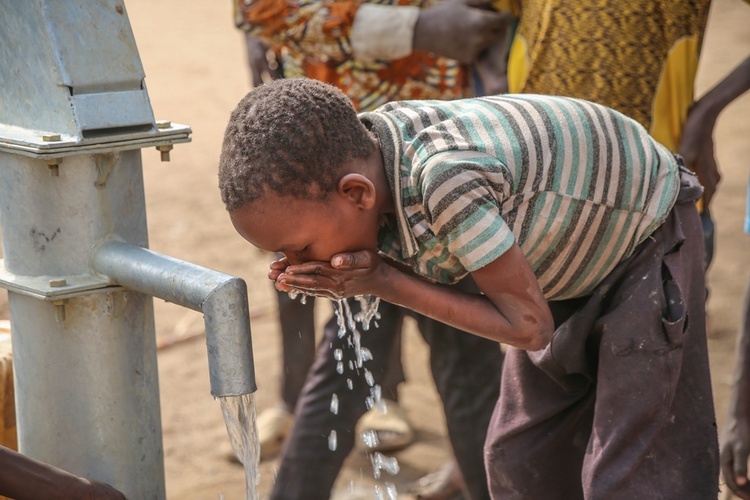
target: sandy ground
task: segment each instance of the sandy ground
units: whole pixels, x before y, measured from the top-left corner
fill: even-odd
[[[218,196],[216,169],[223,130],[230,111],[251,85],[244,58],[242,35],[234,29],[229,1],[211,2],[196,0],[128,0],[126,4],[147,77],[146,82],[157,119],[167,119],[193,127],[193,143],[175,146],[170,163],[162,163],[156,150],[143,150],[150,245],[156,251],[244,278],[249,285],[258,391],[255,398],[259,412],[277,402],[280,342],[275,317],[275,301],[265,275],[269,257],[251,248],[234,233]],[[202,316],[156,299],[156,325],[159,345],[159,369],[165,456],[167,494],[170,499],[241,499],[244,494],[243,468],[226,460],[230,447],[218,402],[210,396]],[[721,117],[715,137],[723,178],[713,209],[718,231],[715,261],[709,275],[709,342],[718,419],[721,428],[731,376],[740,300],[750,273],[750,237],[742,232],[746,188],[750,167],[750,93],[734,103]],[[417,443],[396,455],[402,471],[389,479],[404,493],[411,482],[438,466],[449,454],[441,408],[429,372],[426,346],[410,322],[405,335],[405,365],[408,381],[402,388],[403,404],[417,428]],[[750,52],[750,5],[738,0],[714,0],[698,78],[699,94],[712,86]],[[375,480],[367,457],[353,452],[337,482],[338,498],[374,498]],[[259,491],[264,498],[273,483],[277,460],[261,463]],[[0,319],[8,318],[5,293],[0,290]],[[328,315],[329,304],[319,303],[321,321]]]

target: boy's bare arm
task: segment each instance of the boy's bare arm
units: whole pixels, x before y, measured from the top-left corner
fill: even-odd
[[[515,244],[504,255],[471,275],[484,295],[463,292],[410,275],[386,263],[373,251],[364,251],[335,255],[330,262],[313,262],[290,266],[278,265],[268,274],[280,291],[295,291],[338,299],[358,295],[376,295],[387,301],[407,308],[439,321],[486,338],[529,350],[537,350],[549,344],[554,327],[551,314],[538,283],[519,247]]]

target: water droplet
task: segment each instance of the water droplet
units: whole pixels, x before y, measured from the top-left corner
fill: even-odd
[[[379,452],[376,452],[371,455],[371,461],[375,479],[379,479],[381,474],[381,469],[391,475],[397,475],[400,469],[397,459],[394,457],[388,457]]]
[[[337,366],[336,370],[338,374],[343,374],[344,370],[344,367],[343,362],[339,361],[338,363],[337,361]]]
[[[343,353],[342,349],[338,348],[334,350],[334,359],[338,360],[336,361],[341,361],[343,358]]]
[[[370,388],[370,394],[378,409],[383,414],[387,413],[387,407],[385,402],[382,398],[382,391],[381,386],[376,384],[376,385]]]
[[[397,500],[398,494],[396,488],[394,484],[386,481],[382,488],[381,485],[375,485],[375,494],[376,500]]]
[[[398,496],[398,494],[397,489],[395,484],[389,482],[385,482],[385,484],[386,496],[387,500],[397,500]]]
[[[365,362],[373,359],[373,357],[370,350],[369,349],[365,347],[361,347],[360,349],[362,361]]]
[[[379,445],[379,440],[378,436],[377,431],[373,430],[368,430],[360,433],[360,438],[363,444],[368,448],[373,448]]]
[[[339,401],[337,396],[338,395],[334,393],[332,396],[330,406],[330,410],[334,415],[338,415]]]
[[[328,438],[328,443],[329,449],[334,452],[337,448],[337,435],[335,430],[331,430],[331,431]]]

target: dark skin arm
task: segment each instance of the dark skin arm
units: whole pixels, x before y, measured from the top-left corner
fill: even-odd
[[[246,52],[248,60],[248,66],[251,74],[251,78],[253,86],[261,85],[275,79],[283,77],[281,65],[274,52],[262,41],[257,37],[245,32],[246,44]]]
[[[467,64],[476,61],[480,54],[504,37],[507,29],[507,15],[490,10],[491,0],[446,0],[421,11],[414,29],[413,50],[431,52]]]
[[[717,119],[724,108],[750,88],[750,57],[748,57],[725,78],[697,101],[690,109],[683,129],[679,153],[683,156],[687,167],[695,171],[705,190],[703,196],[704,210],[708,208],[720,180],[720,176],[714,154],[713,132]]]
[[[534,274],[518,246],[514,244],[506,253],[493,262],[471,274],[483,294],[466,293],[423,280],[386,263],[376,252],[368,250],[334,255],[330,262],[312,262],[289,266],[286,259],[273,263],[268,277],[276,282],[276,288],[281,291],[295,291],[336,299],[360,295],[375,295],[388,302],[402,306],[444,323],[489,339],[529,350],[537,350],[546,346],[551,339],[554,328],[551,313]]]
[[[507,59],[508,51],[512,40],[507,36],[503,36],[482,53],[474,65],[475,70],[478,77],[481,82],[481,88],[484,95],[495,95],[508,93]]]
[[[721,454],[721,467],[723,475],[730,489],[739,497],[750,500],[750,483],[747,464],[750,453],[750,285],[745,292],[742,320],[737,342],[736,366],[729,404],[729,410],[722,439]],[[719,175],[713,155],[713,128],[720,113],[727,105],[750,88],[750,57],[748,57],[723,80],[700,99],[691,109],[683,134],[681,152],[686,159],[686,163],[694,168],[705,187],[704,201],[707,206],[711,199],[719,179]]]
[[[748,477],[748,458],[750,454],[750,282],[745,291],[741,324],[737,342],[737,358],[733,384],[730,396],[728,417],[725,426],[721,449],[721,467],[723,475],[730,489],[739,497],[745,499],[750,499],[750,481]]]
[[[60,469],[25,456],[8,448],[0,446],[0,495],[20,500],[56,499],[63,500],[123,500],[127,498],[120,492],[106,484],[76,476]]]
[[[512,13],[504,13],[505,27],[503,34],[484,51],[480,54],[474,65],[475,72],[481,84],[479,87],[484,95],[495,95],[509,92],[508,75],[508,58],[511,46],[513,42],[512,27],[518,20]]]

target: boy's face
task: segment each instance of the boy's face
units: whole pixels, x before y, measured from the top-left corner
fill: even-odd
[[[324,199],[298,199],[291,196],[282,196],[276,193],[266,192],[261,198],[229,213],[235,228],[242,237],[255,246],[266,251],[283,253],[292,264],[314,261],[330,262],[331,257],[339,253],[368,249],[375,250],[377,246],[378,220],[377,211],[363,209],[346,196],[338,192],[332,192]]]

